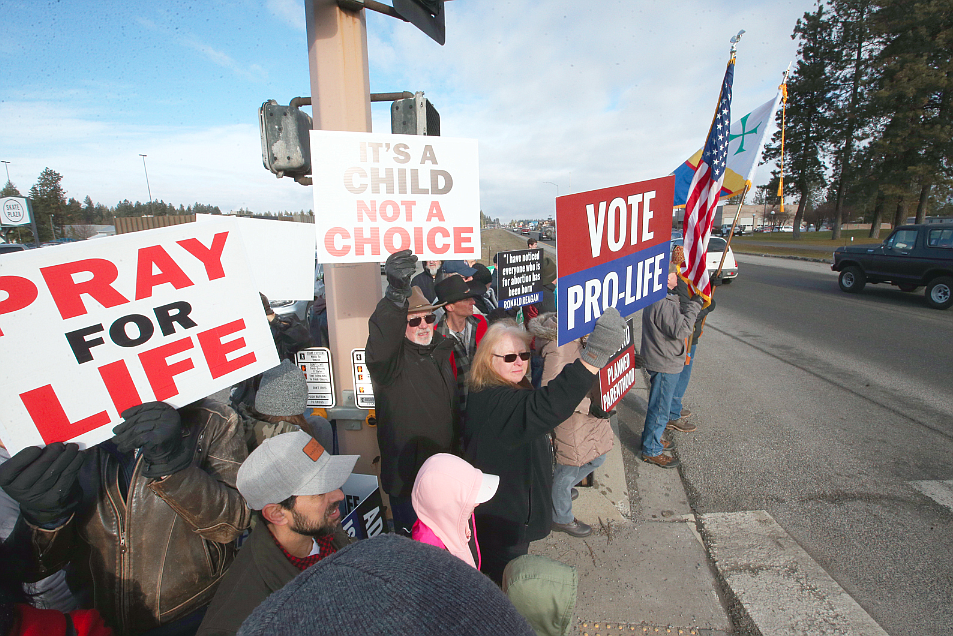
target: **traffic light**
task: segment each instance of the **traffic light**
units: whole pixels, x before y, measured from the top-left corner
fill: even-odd
[[[433,105],[424,97],[422,92],[417,92],[414,97],[393,101],[391,109],[391,132],[397,134],[406,134],[436,136],[440,136],[440,119],[439,114]]]
[[[445,45],[445,25],[444,0],[393,0],[393,8],[401,17],[415,25],[423,32],[441,45]]]
[[[264,167],[279,177],[287,176],[297,178],[311,174],[310,135],[312,127],[312,118],[295,105],[281,106],[274,100],[267,100],[259,110],[259,118],[262,147],[262,158]]]

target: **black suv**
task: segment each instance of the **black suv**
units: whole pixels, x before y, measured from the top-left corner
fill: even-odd
[[[927,305],[939,309],[946,309],[953,306],[953,223],[898,226],[880,246],[861,245],[837,248],[834,252],[832,270],[840,272],[839,284],[842,291],[850,293],[860,292],[866,284],[888,283],[899,287],[902,291],[911,292],[924,285]]]

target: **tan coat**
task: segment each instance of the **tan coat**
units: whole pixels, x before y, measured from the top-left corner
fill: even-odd
[[[577,406],[573,414],[554,430],[554,449],[557,462],[564,465],[581,466],[606,453],[612,448],[614,437],[609,421],[589,415],[590,400],[587,396]],[[560,347],[556,347],[556,314],[544,314],[530,321],[529,329],[536,337],[536,349],[540,351],[544,364],[542,386],[546,385],[561,372],[564,367],[580,358],[583,347],[579,340],[575,340]]]

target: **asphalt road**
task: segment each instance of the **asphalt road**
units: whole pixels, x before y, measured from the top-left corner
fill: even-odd
[[[953,511],[922,494],[911,482],[953,479],[953,310],[939,311],[926,308],[921,293],[909,294],[887,286],[869,286],[859,296],[841,293],[835,275],[826,264],[739,255],[740,273],[736,281],[716,290],[717,309],[709,317],[698,351],[686,403],[696,413],[697,433],[677,435],[683,477],[696,513],[766,510],[889,634],[951,633],[950,617],[953,613]]]

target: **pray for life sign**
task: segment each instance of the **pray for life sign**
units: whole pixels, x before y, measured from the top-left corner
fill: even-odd
[[[478,259],[481,253],[478,156],[476,140],[439,137],[314,130],[311,134],[311,147],[316,237],[319,263],[383,262],[392,253],[409,248],[422,259]]]
[[[558,341],[561,345],[592,332],[596,321],[608,307],[615,307],[624,318],[666,296],[673,211],[674,176],[559,197],[556,201],[556,223],[561,237],[573,237],[557,242]]]
[[[0,399],[0,438],[12,454],[27,446],[70,440],[84,447],[109,439],[123,411],[142,402],[163,401],[178,408],[277,365],[278,357],[264,311],[250,271],[237,227],[229,220],[187,224],[5,255],[0,263]]]

